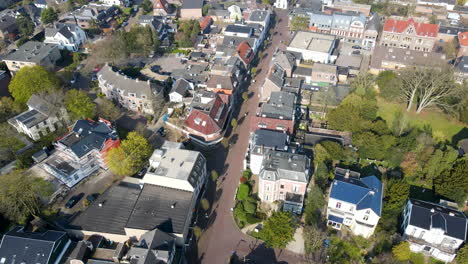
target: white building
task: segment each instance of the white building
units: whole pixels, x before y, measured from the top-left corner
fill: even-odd
[[[116,5],[117,6],[127,6],[131,3],[130,2],[129,0],[101,0],[99,1],[103,3],[103,5],[110,6]]]
[[[429,6],[442,7],[449,11],[452,11],[454,8],[456,4],[456,0],[417,0],[417,5]]]
[[[299,31],[294,35],[290,44],[287,48],[288,51],[298,52],[302,54],[302,59],[305,61],[310,61],[323,63],[325,64],[332,63],[336,60],[337,56],[336,48],[338,44],[337,37],[332,35],[328,35],[312,32]]]
[[[420,252],[445,262],[451,262],[456,256],[457,250],[465,241],[467,234],[467,220],[464,214],[456,209],[448,206],[448,202],[441,200],[440,204],[432,203],[413,199],[409,199],[406,204],[403,214],[403,221],[402,225],[403,235],[403,239],[409,242],[411,251],[416,252]]]
[[[274,4],[273,4],[275,8],[284,9],[288,9],[288,0],[276,0]]]
[[[75,24],[67,23],[57,23],[51,28],[45,28],[45,38],[44,43],[53,44],[57,44],[60,49],[66,49],[72,52],[77,52],[81,46],[81,45],[85,43],[87,39],[86,34],[80,27]]]
[[[187,191],[194,193],[194,198],[198,197],[199,192],[206,182],[207,178],[206,160],[200,152],[183,149],[183,145],[180,143],[166,141],[160,149],[155,150],[149,160],[150,166],[147,172],[141,181],[142,184],[150,184]]]
[[[274,150],[287,151],[288,149],[289,137],[286,133],[278,131],[268,130],[263,129],[259,129],[251,134],[249,145],[249,166],[252,173],[258,175],[261,170],[265,152],[269,149]]]
[[[180,103],[184,102],[184,97],[185,98],[190,95],[189,91],[193,91],[194,89],[194,85],[186,80],[182,78],[181,78],[176,81],[175,81],[169,94],[170,103],[171,102]],[[188,104],[189,101],[185,100]]]
[[[329,197],[327,212],[327,225],[337,229],[341,229],[343,225],[349,227],[353,234],[362,236],[368,238],[372,235],[376,227],[381,216],[382,202],[382,183],[374,176],[370,176],[361,178],[359,173],[339,168],[335,169],[335,178],[332,184]]]
[[[65,109],[55,109],[40,97],[36,95],[32,95],[28,102],[27,101],[28,110],[8,120],[9,124],[16,128],[19,133],[23,133],[25,134],[34,140],[39,140],[43,136],[55,131],[60,127],[67,123],[68,116]]]

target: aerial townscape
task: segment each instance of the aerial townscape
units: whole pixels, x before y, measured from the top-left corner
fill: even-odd
[[[377,264],[468,264],[468,0],[0,0],[0,264]]]

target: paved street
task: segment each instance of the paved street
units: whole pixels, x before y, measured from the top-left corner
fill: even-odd
[[[196,263],[217,264],[226,263],[234,251],[241,261],[245,259],[245,263],[299,263],[304,259],[286,250],[275,252],[271,249],[267,248],[260,242],[242,233],[235,223],[230,210],[234,205],[234,198],[243,166],[243,159],[248,146],[249,136],[249,126],[250,114],[242,121],[245,112],[254,113],[258,104],[258,91],[264,80],[275,49],[280,45],[280,41],[287,42],[288,38],[287,15],[286,11],[277,11],[279,24],[274,28],[283,34],[273,35],[273,42],[263,54],[267,54],[258,65],[256,81],[249,89],[253,94],[242,106],[239,113],[239,125],[231,134],[231,140],[233,144],[226,156],[216,150],[209,151],[207,157],[209,164],[209,169],[215,169],[219,172],[221,185],[215,193],[212,205],[213,210],[208,221],[207,227],[198,244],[198,260],[190,259],[188,263]]]

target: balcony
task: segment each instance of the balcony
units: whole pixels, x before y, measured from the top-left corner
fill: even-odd
[[[428,246],[426,247],[436,248],[441,251],[448,254],[455,254],[457,250],[458,247],[454,248],[446,245],[447,244],[439,244],[429,243],[423,239],[410,236],[405,236],[404,239],[409,242],[416,244],[423,245]]]

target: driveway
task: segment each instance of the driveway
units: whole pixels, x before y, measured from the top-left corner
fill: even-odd
[[[249,130],[250,114],[243,121],[239,120],[239,125],[231,134],[231,142],[235,142],[231,147],[228,153],[224,153],[220,150],[212,150],[207,153],[208,165],[209,170],[216,169],[220,176],[220,186],[215,192],[211,211],[206,228],[198,243],[198,259],[190,259],[188,263],[218,264],[227,263],[230,256],[234,254],[247,263],[301,263],[304,259],[300,256],[286,250],[279,251],[267,248],[259,241],[242,233],[235,223],[230,209],[234,206],[234,198],[243,166],[243,160],[247,149],[250,134]],[[267,54],[257,67],[256,82],[249,87],[252,96],[242,105],[238,116],[243,117],[245,112],[254,113],[258,104],[258,96],[259,90],[264,80],[275,49],[280,45],[280,41],[287,42],[288,38],[288,21],[287,12],[282,10],[276,12],[280,21],[274,28],[283,34],[273,35],[273,42],[263,54]]]

